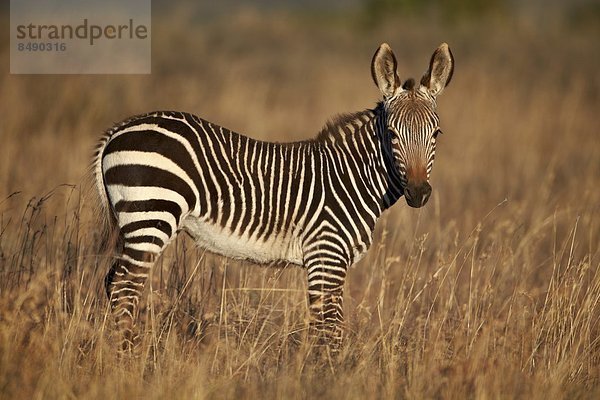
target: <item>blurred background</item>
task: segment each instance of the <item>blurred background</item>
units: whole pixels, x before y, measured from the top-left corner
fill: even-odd
[[[427,0],[267,1],[252,2],[152,1],[152,75],[10,75],[7,28],[0,41],[0,299],[12,299],[10,291],[27,296],[27,284],[42,272],[56,273],[55,289],[46,291],[60,309],[62,283],[73,280],[82,299],[91,286],[96,309],[82,300],[82,320],[89,320],[96,331],[69,338],[82,343],[79,352],[99,356],[82,359],[75,350],[65,371],[94,371],[111,350],[92,351],[105,303],[101,282],[106,267],[91,269],[86,240],[94,241],[94,225],[79,225],[79,213],[90,207],[78,204],[78,188],[88,169],[94,146],[103,131],[131,115],[157,110],[184,110],[253,138],[275,141],[294,141],[313,137],[334,114],[373,108],[380,97],[369,72],[372,55],[382,42],[388,42],[396,54],[400,79],[420,78],[436,46],[447,41],[455,57],[455,77],[437,101],[443,135],[439,136],[432,177],[433,197],[425,208],[411,209],[402,200],[382,217],[371,252],[349,275],[346,306],[353,342],[365,344],[348,351],[355,361],[341,380],[315,395],[357,387],[355,397],[401,393],[418,398],[468,395],[476,387],[493,397],[555,398],[556,394],[598,395],[600,355],[600,251],[600,121],[600,2],[589,0]],[[151,296],[179,306],[200,332],[202,311],[217,313],[217,326],[237,321],[236,347],[204,349],[213,363],[204,370],[213,384],[229,393],[266,377],[279,377],[282,387],[299,388],[283,378],[289,371],[276,362],[280,346],[302,324],[305,308],[304,277],[300,269],[281,272],[253,267],[223,271],[233,262],[205,257],[183,238],[158,266]],[[61,381],[77,393],[107,390],[91,376],[78,382]],[[277,298],[236,288],[266,286],[296,289]],[[202,260],[199,276],[180,302],[196,260]],[[54,320],[48,317],[45,336],[67,343],[59,328],[52,337]],[[122,384],[120,393],[142,395],[147,388]],[[176,363],[196,353],[175,352],[169,362]],[[3,28],[9,25],[7,6],[3,3],[0,14]],[[17,389],[21,378],[0,377]],[[32,353],[31,343],[8,347]],[[11,352],[15,372],[18,376],[19,354]],[[189,325],[182,324],[181,337],[189,339]],[[277,398],[288,392],[269,386]],[[9,330],[4,337],[17,338],[19,334]],[[44,376],[54,376],[51,362]],[[363,385],[366,375],[375,386]],[[218,379],[239,377],[235,383]]]
[[[600,58],[596,41],[600,27],[600,5],[595,1],[567,1],[451,0],[359,0],[330,2],[306,1],[213,2],[153,1],[152,52],[152,75],[8,75],[8,42],[5,34],[0,42],[1,62],[0,107],[2,111],[0,162],[0,180],[3,194],[19,191],[37,192],[50,189],[61,183],[78,183],[96,139],[107,127],[128,116],[157,109],[186,110],[229,128],[257,138],[281,141],[304,139],[315,135],[327,119],[338,113],[356,111],[375,106],[379,95],[370,78],[370,59],[380,42],[389,42],[397,54],[400,79],[421,78],[432,52],[441,42],[448,42],[456,58],[456,72],[451,85],[438,102],[445,135],[442,139],[433,180],[439,190],[448,190],[444,203],[457,201],[465,192],[495,201],[506,197],[517,199],[540,187],[544,179],[551,179],[555,188],[580,199],[590,173],[598,172],[597,118]],[[52,165],[52,172],[30,165],[34,159],[37,165]],[[8,27],[7,9],[4,5],[3,25]],[[466,169],[476,174],[466,177]]]

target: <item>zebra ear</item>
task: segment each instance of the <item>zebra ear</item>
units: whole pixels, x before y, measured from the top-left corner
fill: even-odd
[[[421,83],[434,97],[440,94],[449,83],[452,77],[454,68],[454,58],[447,44],[443,42],[435,51],[432,56],[428,70],[422,78]]]
[[[375,53],[372,60],[371,71],[373,80],[382,93],[384,98],[389,98],[395,93],[396,89],[400,87],[400,79],[397,74],[397,62],[393,52],[389,45],[386,43],[382,43]]]

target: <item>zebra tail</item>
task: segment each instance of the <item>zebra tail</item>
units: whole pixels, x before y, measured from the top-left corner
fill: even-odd
[[[118,239],[117,224],[115,215],[110,205],[105,185],[102,169],[102,158],[103,152],[113,132],[114,131],[110,130],[103,135],[95,149],[93,157],[93,162],[89,169],[88,176],[89,186],[95,186],[95,188],[88,188],[92,198],[92,209],[94,220],[96,224],[94,229],[96,229],[99,235],[96,245],[96,254],[105,256],[107,252],[113,250]]]

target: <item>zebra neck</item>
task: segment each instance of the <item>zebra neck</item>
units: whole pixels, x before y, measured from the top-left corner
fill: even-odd
[[[347,169],[348,173],[353,175],[352,182],[364,183],[357,188],[365,196],[373,201],[381,212],[390,207],[403,195],[400,177],[393,155],[391,144],[391,137],[387,129],[387,117],[384,106],[381,102],[375,109],[369,109],[358,113],[343,115],[326,125],[317,138],[337,164]]]
[[[400,173],[394,157],[391,142],[392,138],[391,133],[387,128],[387,115],[383,103],[379,103],[378,108],[380,112],[376,127],[377,136],[380,146],[380,158],[382,165],[380,174],[385,181],[385,191],[382,196],[382,201],[385,210],[392,206],[403,196],[403,192]]]

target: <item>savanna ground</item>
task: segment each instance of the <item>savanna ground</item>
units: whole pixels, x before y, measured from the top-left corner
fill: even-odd
[[[597,11],[547,13],[543,18],[529,12],[505,12],[445,19],[434,13],[426,18],[371,14],[366,17],[330,11],[324,17],[302,12],[244,10],[207,18],[201,9],[157,8],[153,22],[153,73],[147,76],[21,76],[8,74],[8,38],[1,37],[0,116],[0,398],[380,398],[600,398],[600,154],[598,113],[600,94]],[[99,235],[90,216],[90,204],[81,186],[94,145],[101,132],[122,118],[156,109],[186,110],[259,139],[290,141],[312,137],[332,114],[371,108],[379,97],[369,71],[372,53],[383,40],[390,43],[398,56],[400,78],[420,77],[435,46],[448,41],[456,58],[455,78],[437,102],[443,127],[432,177],[433,197],[424,209],[409,209],[403,199],[381,219],[370,254],[350,271],[345,297],[348,337],[336,363],[314,361],[303,341],[307,319],[305,274],[301,270],[264,268],[203,253],[183,234],[158,263],[144,301],[142,354],[129,360],[117,359],[103,286],[109,259],[93,252]],[[6,11],[1,24],[9,24]]]

